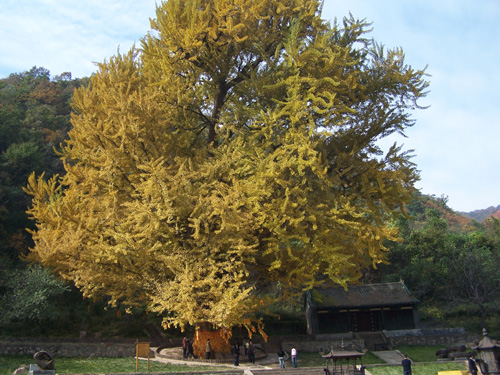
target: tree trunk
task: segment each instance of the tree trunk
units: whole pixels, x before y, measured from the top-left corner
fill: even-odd
[[[485,306],[483,304],[479,304],[480,309],[481,313],[481,329],[482,329],[486,328],[486,322],[487,314]]]
[[[210,358],[215,360],[215,353],[231,353],[231,346],[229,342],[230,336],[227,331],[223,329],[219,329],[215,330],[209,329],[209,324],[200,324],[196,329],[195,335],[193,341],[193,347],[195,355],[201,358],[206,358],[206,352],[207,340],[210,339],[211,353]]]

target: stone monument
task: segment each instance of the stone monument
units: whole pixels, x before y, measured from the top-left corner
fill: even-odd
[[[483,329],[483,338],[476,347],[472,348],[472,349],[477,351],[478,358],[476,361],[478,364],[483,375],[489,374],[494,375],[500,375],[500,367],[499,363],[500,353],[500,344],[495,340],[490,339],[488,336],[488,331],[485,329]]]
[[[55,375],[54,362],[51,356],[47,352],[42,351],[35,353],[33,357],[34,357],[36,364],[30,364],[29,375]]]

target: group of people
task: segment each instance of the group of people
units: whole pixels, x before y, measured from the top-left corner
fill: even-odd
[[[282,348],[280,348],[277,354],[278,356],[279,363],[280,369],[285,369],[285,358],[286,354]],[[293,345],[290,352],[290,356],[293,368],[297,368],[298,367],[297,362],[297,350]]]
[[[245,339],[243,343],[244,351],[245,354],[248,358],[250,363],[255,364],[255,346],[251,340]],[[195,354],[194,354],[192,342],[185,337],[182,339],[183,357],[186,359],[191,357],[193,358],[197,358]],[[234,366],[239,366],[240,350],[240,345],[237,339],[232,348],[234,359]],[[285,369],[285,357],[286,355],[282,348],[280,348],[277,354],[278,354],[279,364],[281,369]],[[297,351],[294,345],[291,349],[290,354],[292,365],[293,368],[297,368]],[[207,339],[205,351],[205,359],[210,359],[212,354],[212,349],[210,339]]]
[[[183,358],[187,359],[188,358],[190,357],[195,359],[197,358],[195,354],[194,353],[192,342],[185,337],[184,337],[182,342],[183,352]]]
[[[243,343],[244,351],[245,354],[248,358],[250,363],[255,363],[255,347],[252,341],[247,339],[245,339]],[[236,340],[234,345],[233,348],[234,360],[234,364],[235,366],[239,366],[240,347],[238,340]]]

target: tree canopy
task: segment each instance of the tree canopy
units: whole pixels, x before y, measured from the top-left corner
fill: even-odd
[[[30,71],[10,75],[6,78],[0,80],[0,244],[0,256],[15,260],[30,247],[31,240],[24,229],[33,224],[26,215],[26,208],[32,199],[22,191],[31,172],[41,173],[45,171],[48,176],[65,171],[62,163],[53,151],[53,147],[64,140],[70,127],[70,107],[69,103],[74,87],[84,84],[85,80],[71,80],[71,73],[64,73],[51,79],[49,70],[33,67]],[[0,267],[1,268],[8,262],[5,258]]]
[[[419,315],[422,320],[428,320],[449,326],[458,326],[473,330],[479,330],[486,327],[490,330],[497,331],[500,282],[500,222],[493,216],[482,222],[474,221],[452,211],[447,205],[446,199],[427,196],[417,193],[413,202],[407,206],[409,217],[400,216],[395,223],[400,230],[402,242],[389,244],[388,263],[383,265],[371,274],[371,281],[384,282],[403,280],[414,296],[422,302],[419,308]]]
[[[31,257],[71,280],[89,297],[107,295],[112,303],[139,304],[165,316],[165,327],[207,322],[219,327],[251,324],[252,313],[268,302],[257,292],[271,282],[280,284],[285,292],[304,290],[327,281],[343,285],[360,277],[362,269],[384,261],[384,240],[397,240],[397,231],[387,220],[404,209],[419,175],[408,153],[395,145],[384,154],[376,141],[413,125],[411,110],[419,107],[417,101],[426,95],[425,70],[415,70],[405,63],[402,49],[388,50],[366,37],[368,23],[350,17],[334,25],[322,20],[320,0],[169,0],[158,6],[151,30],[141,41],[140,46],[100,64],[88,87],[79,88],[73,97],[72,131],[60,150],[66,173],[46,180],[43,175],[31,176],[26,190],[33,198],[29,213],[36,222]]]

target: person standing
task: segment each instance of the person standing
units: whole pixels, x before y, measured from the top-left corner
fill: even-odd
[[[243,341],[244,351],[245,351],[245,355],[248,355],[248,351],[249,341],[246,337]]]
[[[211,355],[212,347],[211,349],[210,339],[207,339],[206,348],[206,358],[207,360],[210,359]]]
[[[194,351],[193,347],[192,342],[191,342],[188,340],[187,339],[188,357],[191,356],[191,358],[195,359],[197,358],[195,354],[194,355]]]
[[[252,341],[249,341],[248,346],[248,350],[247,352],[250,363],[255,364],[255,348]]]
[[[187,339],[185,336],[182,341],[183,354],[183,358],[186,359],[188,356],[188,352]]]
[[[293,346],[292,345],[291,352],[291,356],[292,366],[293,368],[297,368],[297,351],[295,347]]]
[[[234,345],[233,348],[234,362],[234,366],[239,366],[239,362],[240,348],[238,340],[236,340]]]
[[[478,371],[476,363],[472,354],[468,359],[468,365],[469,371],[471,374],[472,375],[477,375]]]
[[[285,369],[285,363],[284,356],[285,358],[285,353],[281,347],[280,348],[277,354],[278,356],[280,369]]]
[[[404,357],[402,361],[403,373],[405,375],[411,375],[411,362],[407,355],[404,355]]]

